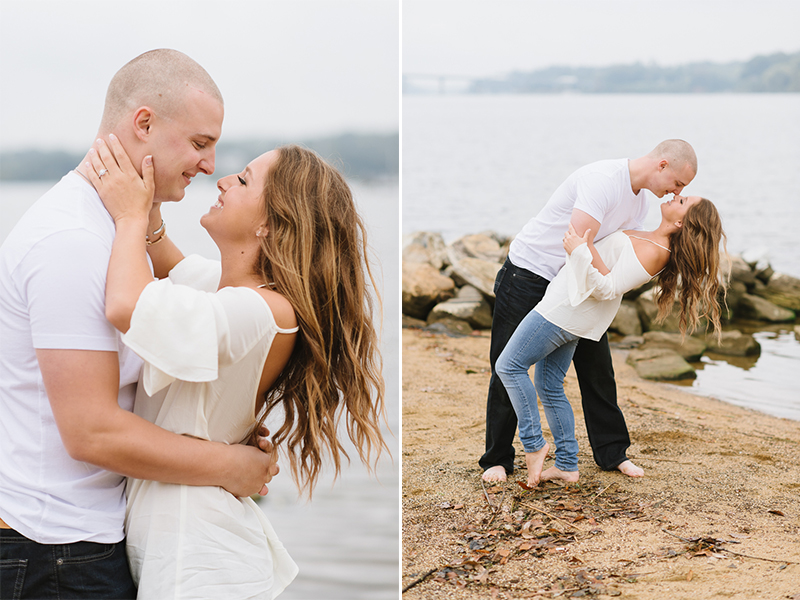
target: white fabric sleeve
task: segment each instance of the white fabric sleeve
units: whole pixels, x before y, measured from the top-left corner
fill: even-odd
[[[583,211],[596,220],[601,224],[611,209],[614,202],[615,192],[612,180],[606,174],[593,172],[582,176],[576,181],[576,197],[574,208]]]
[[[34,246],[24,259],[20,271],[25,273],[25,278],[20,282],[27,302],[31,326],[33,346],[39,349],[68,349],[110,351],[119,351],[118,333],[105,316],[105,282],[111,247],[106,241],[82,228],[58,232],[42,240]]]
[[[591,264],[592,256],[587,244],[582,244],[567,257],[565,268],[569,268],[567,280],[570,305],[576,306],[591,296],[599,300],[611,300],[650,280],[649,274],[645,279],[644,269],[633,270],[629,261],[624,260],[621,255],[608,274],[603,275]]]
[[[148,284],[138,299],[131,320],[130,330],[122,336],[123,342],[146,361],[142,376],[145,391],[151,396],[176,380],[192,382],[209,382],[217,379],[219,367],[236,362],[246,355],[263,336],[273,321],[267,304],[257,292],[243,288],[225,288],[217,293],[210,293],[175,284],[169,278]]]
[[[195,289],[211,292],[217,291],[221,277],[221,262],[205,258],[195,254],[187,256],[176,265],[169,273],[169,278],[173,283],[190,286]]]

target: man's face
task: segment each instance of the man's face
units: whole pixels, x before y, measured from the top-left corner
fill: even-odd
[[[684,164],[681,168],[675,169],[665,160],[659,164],[657,174],[651,190],[658,198],[662,198],[665,194],[680,194],[684,187],[692,181],[695,175],[694,171],[689,164]]]
[[[215,99],[196,89],[190,88],[187,92],[182,110],[170,118],[162,118],[156,114],[151,137],[148,143],[147,153],[152,154],[155,173],[155,202],[181,201],[185,194],[185,189],[197,173],[213,174],[215,166],[215,146],[220,136],[224,112],[222,104]]]

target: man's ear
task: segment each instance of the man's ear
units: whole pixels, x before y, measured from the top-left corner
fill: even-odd
[[[133,115],[133,122],[134,132],[137,138],[142,142],[146,142],[149,138],[154,121],[154,113],[146,105],[136,110]]]
[[[659,171],[663,171],[665,169],[669,166],[669,162],[665,159],[663,159],[659,161],[658,165],[658,169]]]

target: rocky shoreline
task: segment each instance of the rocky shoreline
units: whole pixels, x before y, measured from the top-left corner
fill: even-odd
[[[800,337],[800,325],[795,324],[800,308],[800,279],[774,271],[769,263],[757,256],[750,257],[746,254],[724,257],[723,272],[731,271],[724,281],[727,311],[724,316],[725,329],[721,340],[704,332],[691,336],[682,336],[678,329],[677,309],[662,323],[655,323],[656,309],[651,283],[626,294],[609,331],[623,337],[616,346],[630,350],[627,359],[640,377],[653,380],[672,381],[697,377],[694,369],[689,362],[698,361],[705,352],[733,356],[751,356],[760,354],[760,346],[751,334],[741,331],[744,325],[786,323],[794,324],[795,335]],[[470,335],[473,331],[491,329],[494,280],[508,253],[510,240],[492,232],[466,235],[447,245],[439,233],[419,232],[404,237],[402,273],[402,301],[403,325],[454,336]]]

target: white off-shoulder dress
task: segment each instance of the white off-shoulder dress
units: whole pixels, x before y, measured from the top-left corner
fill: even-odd
[[[548,286],[544,297],[534,310],[550,322],[575,335],[597,341],[602,337],[618,312],[623,294],[651,280],[654,276],[649,274],[637,256],[630,237],[625,231],[619,230],[599,241],[595,246],[602,260],[611,270],[604,276],[592,265],[592,255],[587,244],[580,244],[572,253],[567,255],[565,265]],[[668,250],[663,246],[645,238],[638,238]]]
[[[151,282],[141,294],[132,316],[130,329],[121,339],[145,361],[133,412],[171,432],[232,444],[241,442],[250,431],[255,421],[256,395],[265,361],[276,334],[297,331],[278,328],[268,304],[256,290],[241,287],[217,289],[220,278],[220,263],[189,255],[174,268],[167,279]],[[251,498],[238,498],[221,488],[178,485],[129,478],[127,488],[126,539],[131,570],[139,591],[138,599],[274,598],[296,577],[297,567],[283,546],[265,515]]]

